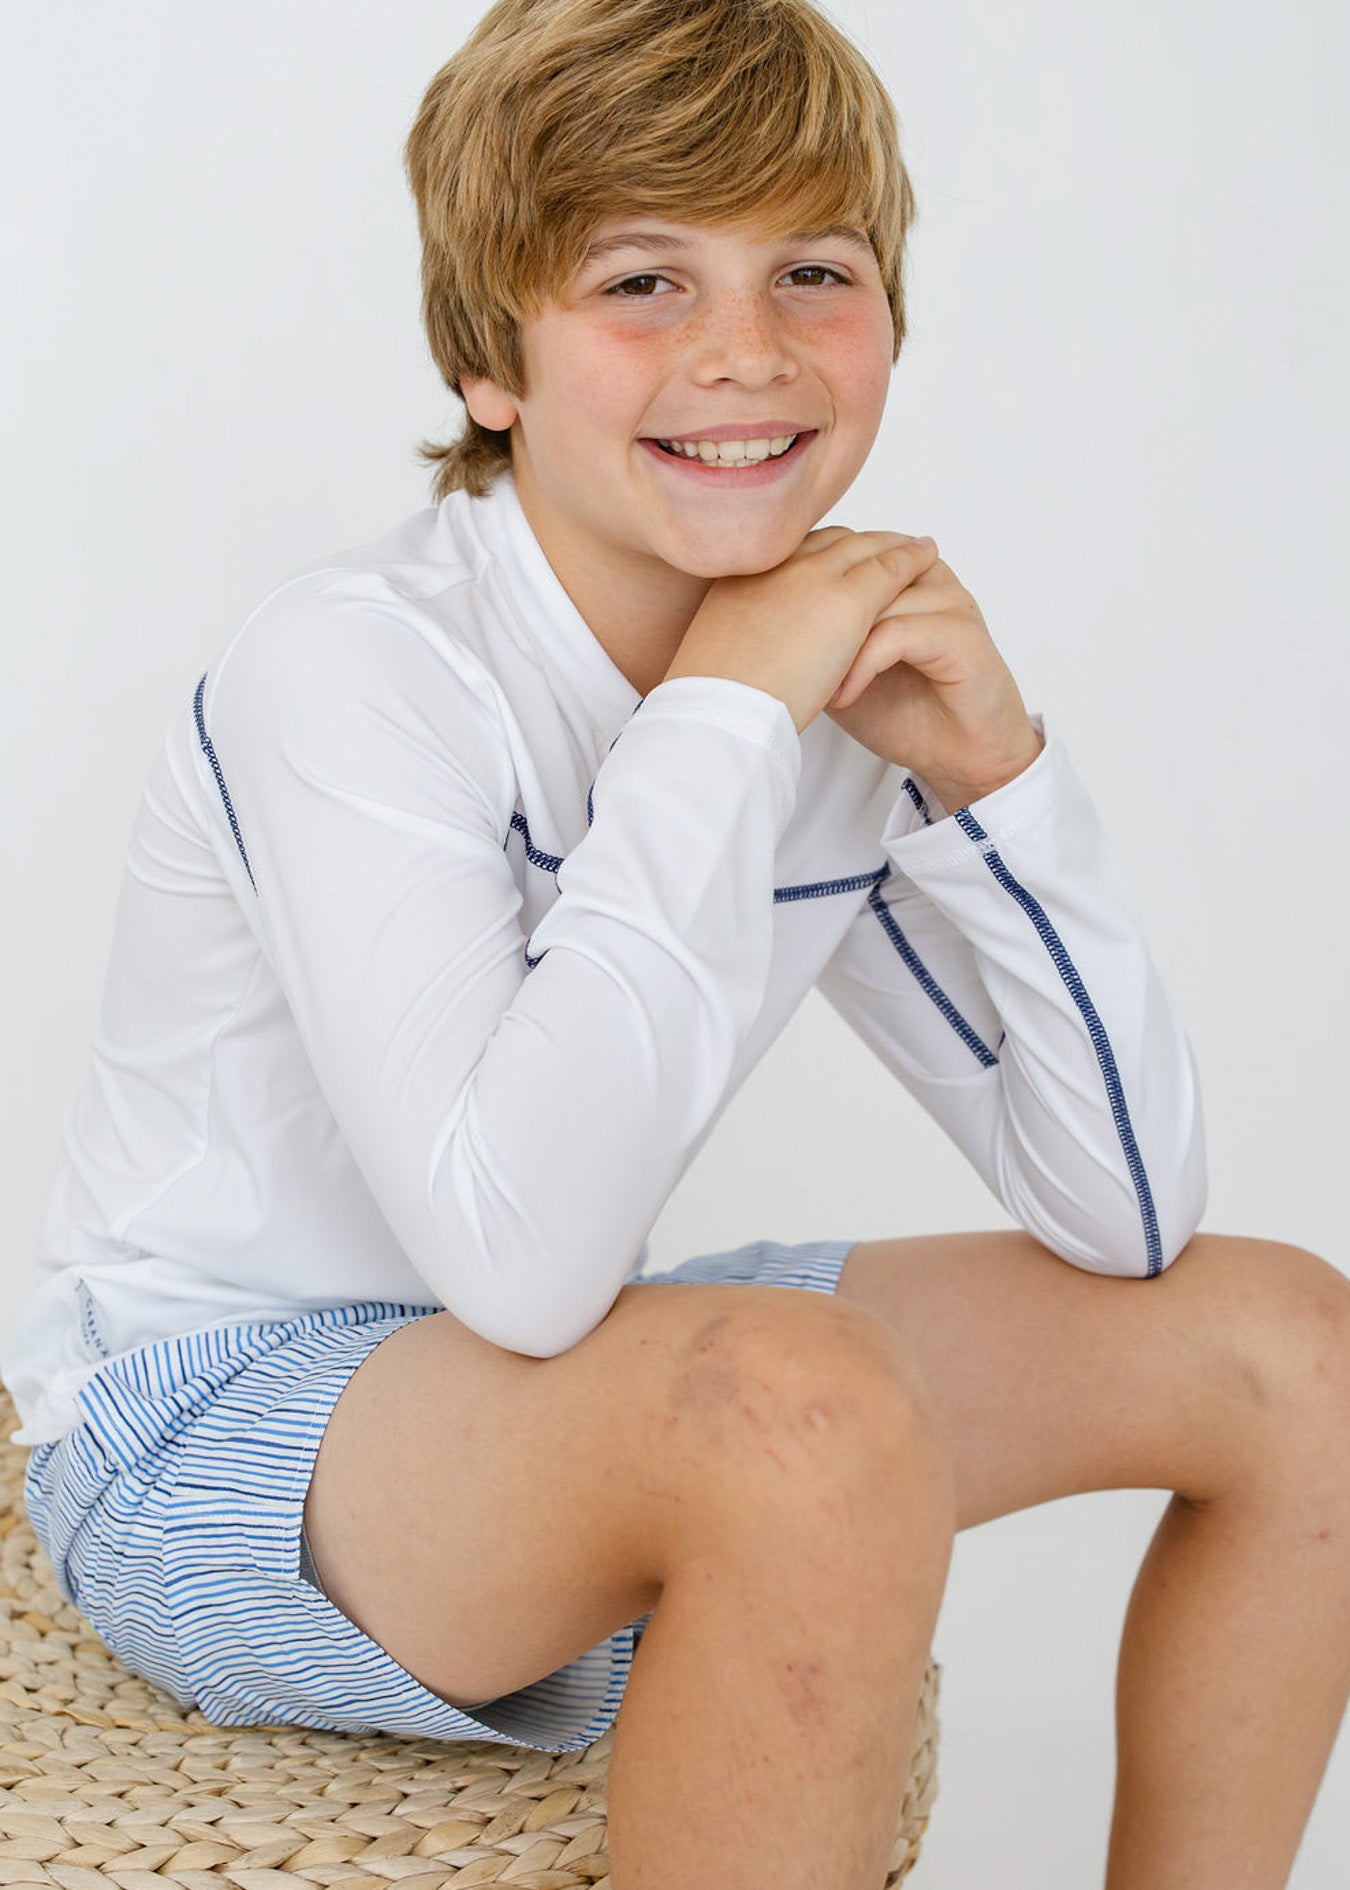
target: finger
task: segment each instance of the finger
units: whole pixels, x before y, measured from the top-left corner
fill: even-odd
[[[839,524],[814,529],[805,536],[799,548],[800,552],[816,552],[822,550],[844,538],[856,535],[849,528]]]
[[[882,530],[856,531],[840,524],[817,527],[804,536],[800,549],[805,550],[817,550],[844,539],[855,540],[865,551],[869,546],[879,549],[888,545],[923,544],[936,548],[935,541],[930,537],[921,538],[915,535]]]
[[[936,549],[931,542],[896,534],[855,534],[851,542],[828,547],[826,553],[840,568],[841,577],[864,588],[869,600],[874,599],[874,614],[931,569],[936,559]]]
[[[950,685],[968,678],[971,652],[962,649],[961,627],[948,613],[927,611],[902,616],[897,604],[872,627],[840,684],[841,707],[856,699],[882,672],[904,663],[932,683]]]
[[[915,572],[904,586],[891,598],[885,599],[875,615],[873,628],[890,619],[907,619],[921,615],[957,614],[953,607],[957,601],[955,585],[949,585],[947,569],[930,565]]]

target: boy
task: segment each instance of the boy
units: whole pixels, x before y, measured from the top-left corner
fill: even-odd
[[[170,731],[134,833],[100,1032],[43,1228],[43,1281],[4,1360],[32,1451],[25,1497],[60,1580],[123,1659],[222,1723],[284,1721],[574,1748],[618,1719],[609,1786],[613,1881],[854,1888],[882,1878],[954,1531],[1080,1489],[1173,1489],[1125,1625],[1110,1887],[1284,1882],[1350,1687],[1350,1480],[1343,1466],[1350,1290],[1334,1267],[1294,1247],[1197,1234],[1206,1184],[1195,1064],[1106,835],[1056,733],[1026,708],[975,603],[926,539],[819,526],[867,458],[903,337],[902,250],[913,207],[888,97],[864,60],[805,0],[502,0],[431,83],[408,142],[432,353],[470,415],[462,440],[434,449],[436,506],[287,580],[233,636]],[[733,1092],[815,984],[952,1136],[1025,1231],[746,1246],[643,1279],[647,1231]]]

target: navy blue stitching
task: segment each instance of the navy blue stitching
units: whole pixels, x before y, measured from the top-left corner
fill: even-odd
[[[1000,1059],[992,1052],[934,979],[910,944],[883,897],[879,882],[869,896],[868,903],[902,959],[916,980],[957,1034],[984,1067],[996,1066]]]
[[[556,875],[565,857],[552,855],[536,847],[531,840],[526,819],[522,812],[517,810],[512,812],[510,826],[521,833],[525,841],[527,858],[530,863],[550,871]]]
[[[827,896],[858,890],[865,886],[873,886],[886,877],[890,870],[887,865],[870,871],[819,882],[805,882],[774,889],[773,898],[775,903]]]
[[[906,776],[903,785],[904,791],[908,793],[915,805],[922,815],[926,824],[932,825],[932,819],[923,796],[911,776]]]
[[[981,853],[990,871],[1027,913],[1084,1018],[1104,1077],[1116,1126],[1140,1204],[1145,1230],[1149,1277],[1162,1272],[1161,1244],[1155,1206],[1131,1123],[1116,1062],[1106,1032],[1063,943],[1039,903],[1011,874],[984,830],[967,809],[961,809],[954,816],[971,839],[981,843]]]
[[[237,820],[213,746],[206,732],[202,710],[202,704],[206,673],[204,673],[197,686],[194,698],[194,712],[201,746],[211,765],[237,845],[256,894],[257,888],[248,859]]]
[[[800,899],[833,895],[853,891],[872,885],[889,873],[890,868],[884,866],[870,871],[819,882],[806,882],[774,889],[773,898],[775,902],[788,902]],[[511,814],[510,828],[521,833],[525,843],[527,859],[529,863],[551,872],[556,876],[566,856],[553,855],[536,846],[530,836],[527,819],[521,811],[517,810]],[[503,849],[509,842],[509,831]]]

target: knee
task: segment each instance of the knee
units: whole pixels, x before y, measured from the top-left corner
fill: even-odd
[[[732,1476],[751,1484],[780,1486],[777,1499],[846,1483],[950,1475],[933,1404],[910,1349],[883,1319],[852,1301],[767,1287],[720,1288],[674,1362],[666,1411],[666,1429],[707,1448]]]
[[[1229,1381],[1241,1390],[1256,1421],[1255,1433],[1268,1458],[1283,1437],[1294,1447],[1284,1463],[1310,1460],[1320,1440],[1340,1458],[1350,1414],[1350,1280],[1328,1261],[1301,1247],[1256,1239],[1224,1240],[1214,1276],[1216,1328]]]

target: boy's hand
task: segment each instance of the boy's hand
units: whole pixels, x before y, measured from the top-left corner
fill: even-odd
[[[1016,682],[994,644],[974,597],[960,585],[949,567],[937,557],[912,579],[876,620],[824,712],[870,752],[919,773],[949,814],[1012,780],[1034,761],[1045,745],[1028,716]]]
[[[862,653],[882,612],[894,607],[902,591],[934,561],[936,548],[911,536],[892,532],[855,532],[841,525],[812,530],[786,559],[768,571],[719,577],[711,583],[662,680],[689,675],[721,676],[747,683],[781,698],[800,733],[829,702]]]
[[[693,673],[738,679],[780,696],[800,733],[823,708],[851,736],[880,757],[917,771],[949,812],[985,795],[1023,771],[1045,745],[1030,722],[1015,682],[989,636],[978,606],[938,557],[933,541],[893,532],[860,532],[838,525],[813,529],[787,559],[767,572],[718,578],[711,584],[662,680]]]

